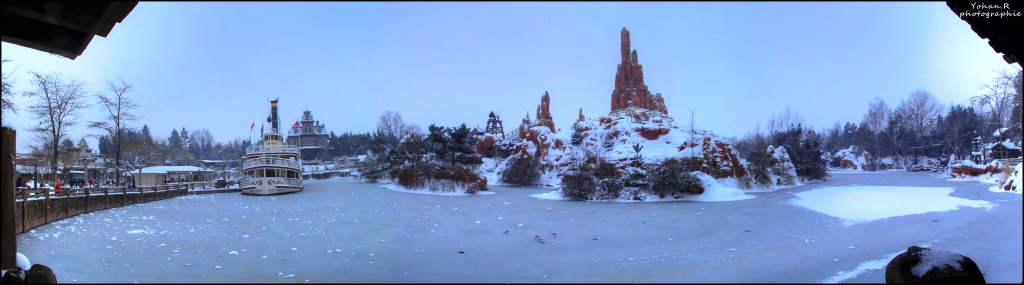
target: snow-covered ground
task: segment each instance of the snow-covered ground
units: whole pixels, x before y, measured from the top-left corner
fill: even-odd
[[[988,185],[976,182],[954,182],[925,173],[899,171],[869,175],[834,173],[831,180],[769,192],[745,192],[755,198],[720,202],[601,203],[537,199],[530,195],[552,192],[552,188],[518,188],[490,185],[492,195],[453,196],[421,195],[389,190],[378,184],[355,182],[350,178],[309,181],[302,193],[263,197],[231,193],[188,196],[96,212],[58,221],[18,236],[18,250],[34,262],[52,267],[61,283],[145,282],[149,283],[348,282],[523,282],[643,282],[808,283],[823,282],[884,283],[884,267],[892,257],[915,245],[962,254],[976,261],[989,283],[1022,283],[1022,195],[988,191]],[[887,214],[849,224],[852,213],[880,210]],[[845,213],[822,213],[823,203],[843,206]],[[916,199],[913,211],[903,211],[903,200]],[[825,199],[831,192],[839,201]]]

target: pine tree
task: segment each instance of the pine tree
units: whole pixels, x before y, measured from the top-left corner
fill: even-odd
[[[144,125],[141,130],[142,139],[144,139],[147,144],[151,144],[153,141],[152,137],[150,133],[150,130],[147,125],[144,124]]]
[[[177,148],[181,146],[181,137],[178,132],[177,129],[172,129],[172,131],[168,139],[169,146],[172,148]]]

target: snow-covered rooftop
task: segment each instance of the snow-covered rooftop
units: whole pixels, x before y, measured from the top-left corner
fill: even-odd
[[[171,172],[179,172],[202,171],[210,171],[200,167],[192,166],[152,166],[150,167],[145,167],[140,170],[136,170],[129,172],[133,174],[137,173],[152,174],[165,174]]]
[[[1001,128],[994,131],[995,132],[991,135],[996,136],[1000,136],[1000,134],[1005,132],[1010,129],[1008,128]]]
[[[1019,146],[1014,144],[1008,140],[1007,140],[1000,143],[1001,144],[1008,149],[1020,150],[1022,148]]]

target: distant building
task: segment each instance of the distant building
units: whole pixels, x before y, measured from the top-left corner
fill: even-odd
[[[152,166],[125,172],[132,177],[136,186],[143,186],[147,187],[156,186],[163,186],[170,183],[193,182],[211,181],[218,178],[216,171],[194,166]]]
[[[295,145],[300,148],[300,156],[302,160],[318,160],[325,161],[329,160],[327,149],[328,149],[328,134],[325,130],[325,126],[318,121],[314,120],[310,110],[306,109],[303,113],[301,119],[294,124],[288,133],[287,140],[287,144]]]
[[[90,148],[86,140],[82,137],[77,146],[69,147],[64,149],[66,158],[63,159],[64,166],[68,167],[71,173],[70,178],[76,181],[83,182],[89,179],[93,179],[97,182],[108,179],[108,168],[106,165],[107,156],[93,153],[93,149]]]
[[[1022,155],[1021,147],[1013,143],[1008,140],[998,143],[994,143],[987,145],[985,152],[988,157],[992,159],[1007,159],[1020,158]]]

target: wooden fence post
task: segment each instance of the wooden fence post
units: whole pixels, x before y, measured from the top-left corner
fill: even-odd
[[[50,206],[50,197],[48,189],[43,188],[44,196],[44,201],[43,205],[44,211],[44,224],[48,223],[48,214]]]
[[[0,148],[0,173],[2,184],[0,187],[0,209],[2,209],[2,213],[0,213],[0,235],[0,268],[5,269],[12,269],[16,267],[16,256],[17,248],[15,230],[14,207],[15,203],[14,194],[15,185],[14,172],[14,159],[16,143],[16,131],[7,127],[3,127],[0,131],[0,141],[2,141]]]
[[[65,218],[69,217],[70,203],[72,189],[69,188],[69,191],[65,191],[65,197],[66,199],[64,201],[65,209],[65,213],[64,218]]]
[[[27,216],[28,212],[27,210],[29,203],[28,199],[29,197],[29,193],[25,191],[22,191],[22,198],[23,202],[22,207],[22,227],[20,233],[24,232],[27,227]]]

